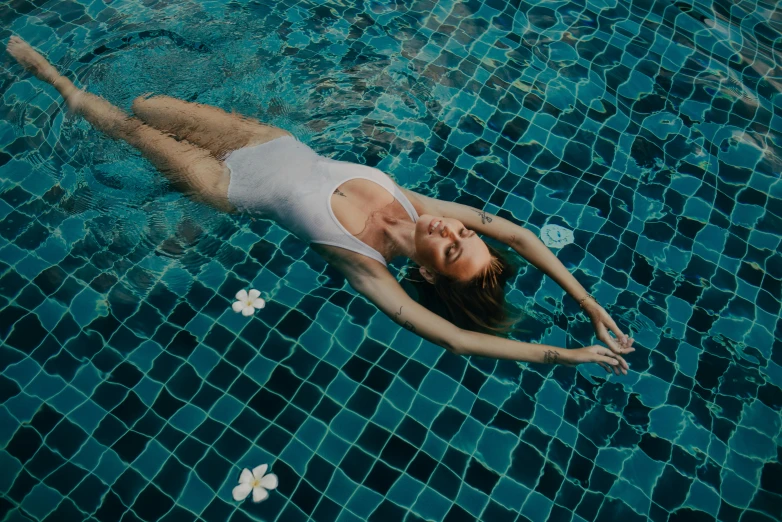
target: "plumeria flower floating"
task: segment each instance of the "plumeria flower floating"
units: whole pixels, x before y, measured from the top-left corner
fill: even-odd
[[[235,501],[239,501],[243,500],[252,492],[253,501],[257,503],[267,499],[269,495],[268,490],[274,490],[278,485],[278,478],[274,473],[265,474],[268,468],[268,464],[263,464],[253,469],[252,472],[247,468],[243,469],[239,479],[239,485],[233,488],[232,494]]]
[[[245,316],[253,315],[256,309],[260,309],[264,308],[266,303],[260,296],[260,291],[253,289],[248,292],[242,288],[234,297],[238,300],[232,304],[232,308],[236,313],[240,312]]]
[[[565,246],[574,242],[574,235],[572,231],[558,225],[550,224],[546,224],[541,229],[541,238],[543,243],[550,248],[562,248]]]

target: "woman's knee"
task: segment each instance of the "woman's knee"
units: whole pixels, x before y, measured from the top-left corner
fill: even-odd
[[[149,96],[149,94],[144,94],[134,98],[131,105],[131,109],[133,113],[139,116],[143,115],[147,115],[163,107],[166,102],[172,98],[164,95],[159,95]]]
[[[148,100],[143,94],[133,99],[131,106],[131,109],[134,114],[138,115],[145,110],[146,104]]]

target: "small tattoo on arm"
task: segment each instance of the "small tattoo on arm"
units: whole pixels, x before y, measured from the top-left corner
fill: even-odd
[[[347,196],[338,189],[335,189],[334,194],[340,195],[341,196],[345,197]]]
[[[559,355],[556,351],[552,350],[547,350],[544,354],[544,363],[549,364],[556,364],[558,363]]]
[[[483,224],[490,223],[491,223],[492,219],[486,212],[481,210],[475,209],[473,209],[481,218]]]
[[[414,333],[416,332],[416,328],[409,321],[405,320],[402,326],[408,330]],[[400,316],[402,312],[402,306],[400,306],[400,310],[394,315],[394,319],[400,322],[403,320],[400,317]]]

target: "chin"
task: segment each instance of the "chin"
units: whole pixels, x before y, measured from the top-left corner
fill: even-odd
[[[428,236],[428,227],[430,223],[434,216],[427,214],[421,214],[419,218],[416,223],[415,230],[415,239],[417,245],[419,240],[424,238],[424,237]]]
[[[416,251],[419,255],[424,254],[425,257],[427,250],[432,247],[428,244],[430,239],[428,232],[428,227],[433,217],[433,216],[426,214],[420,215],[415,227],[414,236],[414,243]],[[417,261],[420,265],[420,261]]]

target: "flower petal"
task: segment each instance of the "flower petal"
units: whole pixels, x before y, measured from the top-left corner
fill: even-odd
[[[239,482],[241,484],[250,484],[254,481],[254,477],[252,473],[248,468],[244,468],[240,475]]]
[[[258,299],[257,299],[252,303],[253,307],[257,309],[261,309],[265,307],[265,300],[264,300],[260,298]]]
[[[259,297],[260,297],[260,291],[259,291],[255,289],[251,289],[249,292],[248,296],[250,301],[253,301]]]
[[[232,489],[232,493],[234,500],[239,501],[244,500],[250,493],[253,489],[250,484],[241,484]]]
[[[274,473],[270,473],[262,477],[260,481],[260,485],[265,488],[271,490],[277,488],[278,484],[278,478]]]
[[[268,468],[268,464],[263,464],[253,468],[252,473],[255,479],[257,480],[261,480]]]
[[[253,501],[257,503],[267,499],[269,496],[267,490],[261,487],[254,487],[253,490]]]
[[[232,304],[232,308],[234,312],[241,312],[244,308],[244,303],[240,301],[237,301]]]
[[[252,306],[244,306],[243,310],[242,311],[243,316],[248,316],[253,315],[253,314],[255,310]]]
[[[247,299],[248,295],[247,291],[243,289],[239,291],[238,291],[235,297],[237,300],[244,301]]]

